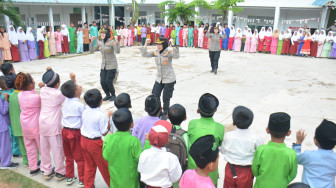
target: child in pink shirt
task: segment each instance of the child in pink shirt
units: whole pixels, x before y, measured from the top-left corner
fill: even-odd
[[[27,152],[27,156],[31,175],[36,175],[41,170],[38,167],[38,151],[41,151],[40,148],[39,121],[41,105],[40,95],[36,94],[34,89],[35,87],[35,83],[31,75],[21,72],[17,74],[15,82],[16,89],[23,90],[18,94],[18,98],[21,110],[20,118],[24,140],[24,142]]]
[[[213,135],[209,135],[198,138],[192,145],[189,152],[192,157],[197,165],[197,169],[190,169],[184,172],[184,173],[180,180],[179,184],[180,188],[205,188],[203,187],[210,188],[215,188],[214,184],[209,176],[209,172],[212,172],[216,170],[218,166],[219,150],[216,143],[215,139]]]
[[[39,120],[40,130],[41,152],[41,169],[44,173],[44,179],[50,179],[55,175],[56,180],[60,181],[65,179],[65,174],[66,170],[64,162],[65,161],[65,157],[62,145],[62,126],[61,122],[62,116],[62,104],[66,98],[62,94],[58,89],[60,85],[60,79],[58,74],[48,67],[47,72],[43,75],[42,79],[43,83],[42,82],[38,85],[41,87],[40,93],[41,101],[41,112]],[[55,166],[55,173],[52,168],[50,152],[52,152]]]
[[[134,32],[132,28],[131,30],[131,26],[128,26],[128,46],[132,46],[133,44],[133,32]]]
[[[183,31],[182,36],[183,34],[183,47],[187,47],[188,45],[188,29],[186,25],[184,25]]]

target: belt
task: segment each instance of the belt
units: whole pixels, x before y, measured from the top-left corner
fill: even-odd
[[[73,128],[63,127],[64,129],[73,130],[79,130],[81,129]]]
[[[101,138],[102,137],[89,138],[82,135],[84,138],[91,140],[100,140]]]
[[[236,166],[239,167],[248,168],[252,166],[250,165],[245,166],[230,164],[232,163],[228,163],[231,170],[231,172],[233,176],[233,178],[237,178],[237,175],[234,167]]]

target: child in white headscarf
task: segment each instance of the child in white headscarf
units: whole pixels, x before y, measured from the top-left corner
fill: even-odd
[[[242,32],[240,28],[239,29],[238,27],[237,32],[235,36],[235,42],[234,40],[235,44],[234,51],[235,51],[239,52],[241,49]]]
[[[70,39],[69,36],[69,32],[66,26],[66,25],[63,24],[61,27],[62,28],[61,31],[63,37],[62,46],[62,51],[65,55],[69,54],[70,50],[69,49],[69,43]]]
[[[36,42],[32,32],[32,28],[30,27],[28,27],[26,31],[27,42],[28,46],[28,54],[30,59],[33,60],[37,59]]]
[[[230,31],[229,40],[228,49],[231,50],[233,49],[233,46],[235,34],[235,30],[234,26],[232,26],[230,27]]]
[[[298,47],[298,39],[301,37],[299,36],[297,31],[296,30],[291,38],[291,42],[290,53],[292,55],[297,55]]]
[[[285,31],[283,30],[282,30],[279,35],[278,41],[277,50],[276,54],[279,55],[281,55],[282,48],[284,40]]]
[[[266,43],[265,53],[270,53],[270,49],[272,40],[272,33],[273,35],[272,27],[268,27],[268,29],[266,33],[265,34],[265,45]]]
[[[26,35],[23,30],[22,27],[18,27],[17,32],[17,36],[19,45],[19,49],[21,60],[22,62],[26,62],[30,61],[28,51],[27,40],[28,40]]]
[[[317,56],[318,40],[319,36],[319,30],[315,30],[314,35],[313,33],[312,38],[310,50],[310,56],[315,57]]]
[[[323,49],[326,38],[326,35],[325,30],[321,30],[321,32],[318,37],[318,42],[317,53],[316,57],[321,57],[321,56]]]
[[[42,33],[42,28],[38,28],[37,31],[37,39],[39,50],[39,60],[44,59],[44,37]]]
[[[19,62],[20,60],[20,56],[18,48],[18,39],[17,34],[14,27],[11,25],[10,24],[8,31],[9,36],[9,40],[11,44],[11,49],[12,61]]]
[[[260,54],[263,50],[265,41],[265,27],[262,27],[259,33],[259,39],[258,50]]]
[[[332,31],[329,31],[327,37],[326,36],[326,41],[324,45],[321,57],[328,57],[326,58],[330,57],[331,47],[332,49],[332,44],[334,41],[334,39]]]
[[[248,28],[246,35],[245,45],[244,48],[244,52],[250,52],[251,42],[252,37],[252,33],[250,28]]]
[[[251,44],[250,51],[251,53],[255,53],[257,49],[258,35],[258,31],[259,30],[255,29],[253,34],[251,38]]]

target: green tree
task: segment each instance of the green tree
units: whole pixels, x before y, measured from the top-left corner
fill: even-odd
[[[188,22],[189,21],[194,19],[194,15],[199,15],[199,12],[195,11],[195,7],[205,8],[207,9],[211,9],[212,7],[207,1],[203,0],[195,0],[189,3],[187,3],[183,0],[178,1],[168,0],[158,4],[158,7],[161,8],[163,13],[162,16],[168,16],[168,20],[170,23],[177,22],[179,18],[181,20],[183,24],[187,24]],[[166,11],[165,6],[166,5],[170,5],[175,7],[173,8],[167,9]]]
[[[217,1],[213,1],[213,5],[216,10],[222,15],[223,23],[224,23],[228,13],[230,10],[234,12],[235,13],[239,12],[243,10],[242,8],[237,7],[237,3],[243,2],[246,0],[215,0]]]
[[[13,22],[15,27],[20,26],[22,26],[22,19],[18,11],[13,7],[12,0],[0,0],[0,14],[8,16]]]

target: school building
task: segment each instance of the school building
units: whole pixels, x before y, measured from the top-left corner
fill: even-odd
[[[26,26],[33,26],[49,25],[58,26],[62,24],[69,25],[71,21],[77,25],[86,22],[91,23],[95,21],[99,24],[118,25],[125,24],[129,24],[133,14],[132,0],[12,0],[15,7],[20,14]],[[244,0],[246,1],[237,5],[243,9],[238,13],[228,12],[228,17],[224,21],[230,25],[232,24],[236,27],[244,28],[244,26],[248,26],[252,28],[259,28],[263,26],[277,28],[280,30],[291,28],[295,31],[298,27],[313,28],[326,28],[328,24],[333,24],[333,19],[329,18],[330,13],[334,10],[325,5],[330,1],[327,0]],[[163,22],[167,23],[167,17],[162,18],[162,11],[157,5],[164,0],[146,0],[139,5],[139,18],[138,23],[159,23]],[[209,10],[201,8],[194,8],[200,13],[190,24],[197,24],[196,18],[205,23],[223,22],[222,16],[215,10]],[[12,22],[6,16],[0,15],[0,25],[7,25]],[[175,8],[172,6],[165,6],[164,9]],[[186,0],[187,3],[193,0]]]

